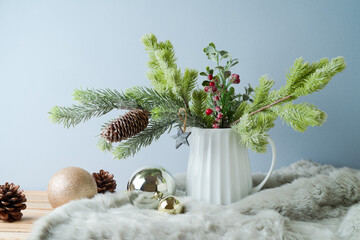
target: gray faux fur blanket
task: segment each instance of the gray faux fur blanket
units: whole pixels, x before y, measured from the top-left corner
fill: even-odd
[[[146,210],[138,209],[130,204],[125,193],[121,192],[98,195],[92,199],[85,199],[71,202],[59,208],[36,222],[29,240],[60,240],[137,239],[211,239],[298,239],[314,239],[318,240],[341,239],[347,239],[351,240],[360,239],[360,175],[360,171],[347,168],[337,169],[331,166],[318,164],[307,160],[302,160],[287,167],[276,171],[268,182],[263,190],[229,206],[220,206],[197,202],[185,196],[185,175],[177,176],[177,194],[185,206],[185,213],[180,215],[170,215],[153,210]],[[253,177],[254,184],[258,183],[264,176],[256,173]]]

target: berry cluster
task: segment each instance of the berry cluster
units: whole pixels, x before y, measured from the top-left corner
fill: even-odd
[[[240,79],[239,75],[235,73],[231,73],[230,69],[238,63],[238,59],[231,57],[231,54],[224,50],[217,50],[214,44],[211,43],[203,50],[208,58],[216,63],[215,69],[206,66],[206,71],[200,73],[200,75],[208,78],[201,84],[204,86],[204,90],[208,95],[207,108],[204,114],[207,122],[207,127],[218,128],[226,128],[230,127],[231,123],[236,120],[237,117],[243,106],[245,106],[247,101],[253,102],[250,95],[253,90],[251,86],[245,87],[245,93],[235,93],[234,85],[240,83]],[[221,65],[221,61],[225,61],[225,64]]]
[[[206,115],[213,115],[214,119],[212,125],[213,128],[220,128],[222,121],[224,115],[222,111],[223,109],[223,103],[222,99],[225,98],[229,91],[227,90],[230,85],[233,84],[239,84],[240,82],[240,78],[238,74],[232,74],[228,82],[222,83],[221,84],[219,80],[217,75],[215,78],[212,74],[207,75],[208,80],[205,84],[204,91],[210,94],[211,94],[211,96],[213,108],[209,108],[205,110]],[[230,75],[228,70],[226,74],[226,75]],[[211,74],[214,70],[210,70]]]

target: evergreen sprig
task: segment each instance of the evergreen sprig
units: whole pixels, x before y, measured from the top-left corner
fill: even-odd
[[[162,106],[169,108],[174,108],[177,110],[182,107],[184,107],[184,104],[179,98],[168,92],[160,92],[152,88],[146,87],[133,87],[135,88],[126,89],[125,94],[128,98],[135,100],[138,105],[142,108],[149,111],[152,111],[152,109],[157,107],[161,105]]]
[[[113,157],[117,159],[122,159],[130,157],[137,153],[140,149],[149,145],[154,141],[158,140],[161,136],[163,134],[172,127],[174,121],[170,120],[168,121],[164,121],[158,122],[153,120],[146,129],[142,132],[137,135],[126,140],[122,142],[117,146],[112,149]]]
[[[288,72],[286,84],[281,89],[269,92],[274,83],[266,77],[261,77],[259,81],[259,86],[255,89],[253,97],[253,103],[248,105],[243,112],[244,115],[234,122],[233,129],[239,133],[242,137],[242,142],[248,147],[258,152],[265,152],[268,143],[267,136],[268,127],[277,117],[281,118],[296,131],[303,132],[310,126],[320,126],[326,121],[327,115],[313,105],[307,103],[295,104],[291,102],[301,96],[305,96],[324,88],[329,82],[334,75],[344,70],[346,66],[343,56],[331,59],[324,58],[315,63],[304,62],[302,58],[297,59]],[[257,115],[261,112],[260,117]]]
[[[106,89],[104,90],[96,90],[88,89],[84,90],[80,89],[75,89],[73,94],[74,100],[78,101],[79,104],[68,107],[63,107],[55,106],[49,111],[49,115],[50,119],[53,123],[62,124],[68,128],[90,119],[93,117],[99,117],[106,114],[114,109],[130,109],[141,108],[134,99],[132,99],[121,93],[115,90]]]
[[[290,126],[295,130],[300,132],[304,132],[309,126],[320,126],[326,121],[327,117],[326,113],[316,108],[316,106],[307,103],[295,104],[289,102],[283,105],[278,105],[271,107],[271,111],[281,118]]]
[[[269,138],[268,132],[271,128],[275,126],[274,122],[277,117],[274,113],[270,112],[262,112],[251,117],[249,114],[244,114],[236,125],[233,126],[233,129],[237,132],[241,134],[241,140],[247,148],[250,148],[258,153],[262,153],[266,152],[268,141],[268,136]]]
[[[267,75],[263,75],[259,80],[259,85],[255,88],[253,96],[253,100],[252,104],[249,104],[248,107],[247,111],[250,112],[254,111],[258,109],[271,103],[269,97],[270,90],[274,84],[274,81],[269,79]]]
[[[211,127],[212,119],[212,118],[205,115],[204,114],[208,105],[207,101],[209,96],[206,92],[200,89],[193,90],[192,97],[191,114],[195,119],[196,122],[199,122],[199,124],[195,124],[192,126]]]
[[[189,106],[191,99],[191,95],[196,85],[198,71],[193,69],[186,68],[183,74],[176,64],[177,60],[173,46],[170,41],[159,42],[154,34],[145,34],[142,39],[143,44],[149,56],[149,60],[147,65],[150,69],[147,76],[151,82],[154,89],[160,93],[166,92],[176,98],[176,97],[180,98],[183,102],[187,111],[190,112],[190,108]]]

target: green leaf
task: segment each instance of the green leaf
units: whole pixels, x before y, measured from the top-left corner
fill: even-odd
[[[208,54],[210,54],[215,53],[216,55],[216,49],[213,47],[209,45],[208,47],[204,48],[204,50],[203,51]]]
[[[223,71],[224,71],[224,67],[222,66],[216,66],[218,67],[214,67]]]
[[[206,80],[202,82],[202,86],[209,86],[209,83],[211,83],[207,80]]]
[[[204,72],[200,72],[200,75],[203,76],[207,76],[209,75]]]
[[[225,55],[228,55],[228,52],[223,50],[220,50],[219,52],[220,56],[221,56],[225,58],[227,58],[223,56]]]
[[[234,95],[235,91],[234,87],[230,87],[229,92],[230,95]]]
[[[209,59],[216,62],[217,61],[216,54],[210,53],[212,54],[209,54],[207,55]]]
[[[230,66],[232,67],[239,63],[240,62],[237,61],[233,62]]]
[[[231,74],[231,72],[229,71],[225,71],[224,74],[225,79],[227,79]]]

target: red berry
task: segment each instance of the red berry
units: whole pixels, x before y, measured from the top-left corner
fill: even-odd
[[[233,82],[233,84],[239,84],[240,83],[240,79],[235,79]]]
[[[218,112],[222,111],[221,110],[221,108],[222,107],[219,106],[215,107],[215,111]]]
[[[215,87],[215,83],[213,82],[209,82],[209,86],[213,87],[214,85]]]
[[[217,90],[216,86],[212,86],[212,91],[214,92],[218,91]]]
[[[212,80],[213,79],[213,75],[208,75],[208,80]]]
[[[240,82],[240,78],[238,74],[232,74],[231,76],[231,80],[233,84],[239,84]]]
[[[209,108],[207,109],[206,110],[206,114],[208,115],[212,114],[213,110]]]
[[[216,128],[220,128],[219,124],[213,124],[213,126],[211,127]]]
[[[204,88],[205,92],[211,92],[212,88],[209,86],[205,86]]]
[[[219,96],[214,96],[213,99],[215,101],[219,101]]]
[[[239,79],[239,75],[237,74],[232,74],[231,77],[231,79]]]
[[[223,115],[220,111],[217,116],[217,118],[221,119],[223,116]]]

